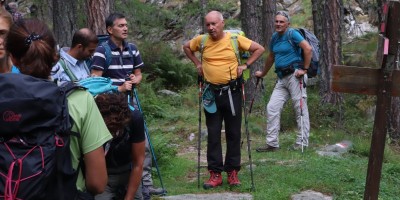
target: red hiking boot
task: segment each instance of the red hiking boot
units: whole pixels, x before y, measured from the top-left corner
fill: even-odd
[[[230,186],[239,186],[241,184],[238,178],[238,172],[237,170],[233,170],[229,172],[227,172],[228,176],[228,182]]]
[[[206,189],[214,188],[218,186],[221,186],[222,184],[222,177],[220,172],[215,172],[210,170],[209,173],[210,173],[210,177],[208,181],[203,184],[203,188]]]

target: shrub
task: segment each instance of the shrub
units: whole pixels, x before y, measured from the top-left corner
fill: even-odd
[[[178,53],[173,52],[173,50],[166,44],[162,42],[153,43],[151,42],[146,42],[141,45],[142,56],[146,66],[143,71],[148,74],[147,80],[153,82],[153,87],[157,90],[167,88],[176,90],[195,83],[196,77],[196,73],[195,69],[191,63],[184,63],[177,57]]]

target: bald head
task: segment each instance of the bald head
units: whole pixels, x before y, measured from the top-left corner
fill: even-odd
[[[87,28],[83,28],[77,31],[76,31],[73,37],[71,46],[72,48],[79,44],[82,44],[83,47],[87,47],[89,44],[94,43],[98,44],[98,39],[96,34],[91,30]]]
[[[204,17],[207,18],[211,18],[209,17],[214,18],[216,18],[223,21],[224,20],[223,17],[222,13],[221,13],[218,11],[211,11]]]
[[[210,35],[213,40],[218,40],[224,37],[224,31],[223,33],[224,25],[224,21],[223,16],[220,12],[216,11],[210,11],[205,17],[205,25],[207,29],[208,34]]]

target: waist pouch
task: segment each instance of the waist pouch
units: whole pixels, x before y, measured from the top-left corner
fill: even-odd
[[[281,74],[282,77],[284,77],[291,74],[295,71],[294,67],[291,65],[283,68],[279,68],[278,70]]]

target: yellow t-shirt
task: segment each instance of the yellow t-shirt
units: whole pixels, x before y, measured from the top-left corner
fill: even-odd
[[[238,62],[233,48],[231,42],[231,32],[226,32],[224,37],[218,41],[214,41],[210,36],[204,44],[202,63],[203,71],[205,80],[213,84],[227,84],[231,80],[237,78],[237,72]],[[240,35],[237,36],[238,46],[239,50],[243,50],[245,51],[249,50],[252,41]],[[190,49],[194,52],[199,51],[201,42],[203,35],[199,35],[190,41]]]

